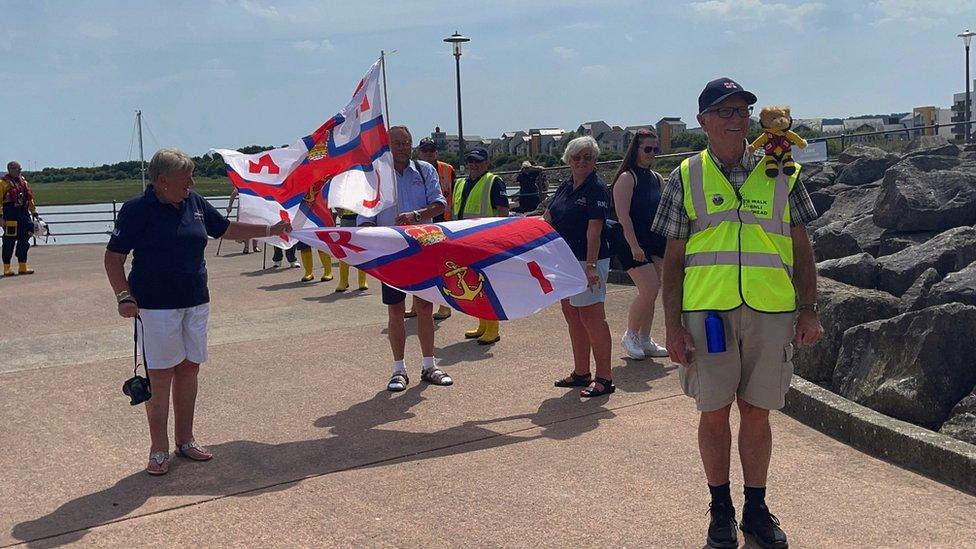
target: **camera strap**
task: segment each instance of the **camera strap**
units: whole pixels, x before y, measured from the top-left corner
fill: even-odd
[[[136,315],[133,322],[134,332],[134,375],[138,376],[138,345],[139,341],[138,334],[138,324],[142,324],[143,332],[145,336],[145,331],[144,324],[140,316]],[[147,377],[148,377],[148,367],[145,348],[144,338],[143,336],[142,345],[142,355]]]

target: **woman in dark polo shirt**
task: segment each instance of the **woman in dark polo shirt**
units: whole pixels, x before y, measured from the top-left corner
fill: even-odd
[[[601,233],[608,213],[609,195],[605,184],[595,172],[596,162],[600,151],[596,142],[590,135],[571,140],[566,147],[562,160],[571,167],[571,177],[559,185],[543,216],[568,244],[583,267],[588,281],[588,288],[582,293],[560,302],[568,324],[574,360],[574,371],[568,376],[555,382],[556,387],[587,387],[579,393],[584,397],[592,397],[615,392],[610,367],[611,337],[605,315],[604,302],[611,255]],[[592,352],[596,365],[595,376],[591,379],[589,356]]]
[[[118,303],[118,313],[125,318],[140,317],[137,328],[152,389],[152,397],[146,404],[151,441],[148,474],[160,475],[168,472],[170,460],[167,426],[171,391],[174,412],[176,453],[192,460],[207,461],[213,454],[196,443],[193,433],[193,421],[199,365],[207,359],[207,324],[209,312],[209,297],[204,253],[208,237],[241,240],[281,234],[292,229],[285,221],[269,226],[231,222],[198,194],[192,191],[194,163],[187,155],[177,149],[160,149],[148,165],[152,183],[142,195],[126,202],[119,212],[104,258],[104,266]],[[127,280],[124,265],[129,251],[133,253],[132,267]]]

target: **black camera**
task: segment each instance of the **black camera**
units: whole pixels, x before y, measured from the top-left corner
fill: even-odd
[[[130,405],[137,405],[151,399],[151,388],[149,379],[136,375],[123,383],[122,391],[125,395],[130,397]]]

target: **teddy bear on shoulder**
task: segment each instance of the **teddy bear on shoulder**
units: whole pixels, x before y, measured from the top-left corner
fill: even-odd
[[[765,174],[771,178],[777,177],[780,171],[787,176],[793,175],[796,169],[791,152],[791,146],[795,145],[802,149],[807,146],[807,142],[801,137],[790,129],[793,123],[789,106],[767,106],[760,111],[760,122],[763,132],[755,141],[749,145],[749,152],[752,153],[761,148],[765,151]]]

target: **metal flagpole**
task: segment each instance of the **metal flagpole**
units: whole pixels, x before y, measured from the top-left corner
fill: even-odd
[[[387,91],[387,82],[385,66],[385,51],[381,49],[381,55],[380,59],[382,76],[382,81],[384,101],[385,117],[384,121],[387,129],[389,129],[390,125],[389,105]],[[395,215],[399,215],[398,190],[397,180],[393,180],[393,198],[395,211]],[[397,176],[394,168],[394,178]]]
[[[140,160],[140,165],[142,188],[144,193],[146,188],[145,171],[145,166],[143,146],[143,142],[141,118],[141,110],[136,110],[138,129]]]

